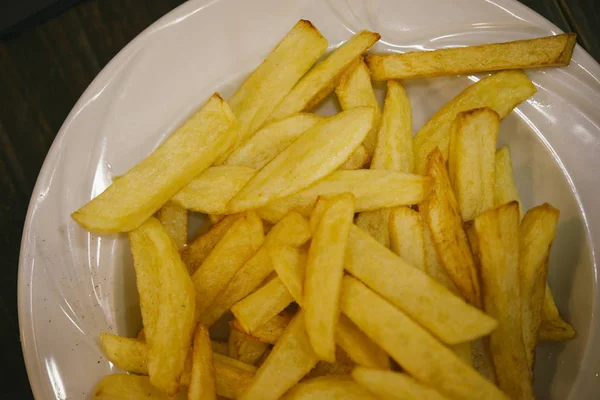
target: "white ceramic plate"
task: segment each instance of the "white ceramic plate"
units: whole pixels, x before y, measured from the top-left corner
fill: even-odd
[[[375,30],[383,36],[375,51],[408,51],[512,40],[558,33],[559,29],[521,4],[511,0],[423,0],[419,1],[371,0],[288,1],[192,0],[156,22],[121,51],[90,85],[68,117],[49,152],[36,185],[25,225],[19,269],[19,311],[22,343],[30,382],[37,399],[69,399],[90,398],[95,383],[104,375],[117,370],[103,357],[97,337],[102,330],[132,336],[140,325],[133,270],[126,237],[89,234],[72,221],[69,214],[107,187],[112,177],[123,173],[152,151],[176,127],[216,90],[229,97],[242,78],[252,71],[299,18],[310,19],[327,38],[332,49],[361,29]],[[600,382],[600,332],[598,276],[594,255],[600,248],[600,213],[596,205],[600,184],[598,156],[600,148],[600,66],[578,46],[569,68],[528,71],[539,92],[501,122],[500,144],[510,144],[513,154],[518,188],[526,208],[547,201],[562,210],[557,238],[553,246],[549,280],[561,311],[579,332],[576,339],[565,344],[542,344],[536,364],[536,390],[539,399],[591,399]],[[413,105],[415,131],[446,102],[479,77],[473,76],[410,81],[405,84]],[[331,99],[320,110],[331,113],[336,105]]]

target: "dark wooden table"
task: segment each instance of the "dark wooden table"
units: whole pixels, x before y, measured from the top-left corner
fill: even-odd
[[[85,1],[64,0],[53,3],[50,7],[18,24],[0,36],[0,162],[0,345],[2,361],[0,365],[0,398],[23,399],[32,398],[20,347],[17,311],[17,280],[18,258],[23,224],[32,189],[46,154],[56,134],[72,107],[91,81],[119,50],[151,23],[184,1],[178,0],[94,0]],[[596,0],[520,0],[566,31],[575,31],[578,35],[580,44],[600,61],[600,42],[595,38],[600,32],[600,3]]]

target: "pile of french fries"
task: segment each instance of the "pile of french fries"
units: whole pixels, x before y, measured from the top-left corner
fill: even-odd
[[[426,52],[362,56],[381,36],[364,30],[323,58],[328,42],[309,21],[300,20],[227,102],[216,93],[155,151],[72,215],[84,228],[96,232],[129,232],[144,327],[134,339],[103,332],[99,340],[106,355],[115,366],[130,373],[105,376],[95,388],[95,399],[205,399],[226,398],[248,400],[311,399],[530,399],[537,340],[563,341],[575,336],[573,328],[560,317],[546,281],[550,248],[556,234],[559,211],[545,203],[522,214],[508,148],[495,149],[501,119],[537,90],[520,68],[568,65],[576,39],[570,34],[517,42]],[[502,70],[471,85],[436,113],[413,138],[411,103],[399,79],[461,74]],[[207,214],[214,225],[188,243],[188,217],[190,212]],[[343,110],[330,118],[307,113],[334,91]],[[373,93],[372,79],[388,81],[383,109]],[[228,343],[215,338],[214,326],[229,324]]]

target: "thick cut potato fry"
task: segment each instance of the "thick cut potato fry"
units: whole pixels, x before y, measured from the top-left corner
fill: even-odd
[[[374,117],[373,126],[363,142],[367,155],[372,156],[377,143],[377,134],[380,124],[382,112],[372,86],[370,72],[363,60],[363,57],[361,57],[351,65],[342,76],[335,92],[343,110],[347,110],[356,107],[366,106],[374,108]]]
[[[211,343],[213,351],[213,353],[215,353],[227,356],[229,355],[229,344],[224,342],[212,340]]]
[[[187,393],[181,390],[177,395],[172,397],[162,392],[151,384],[149,378],[145,376],[122,374],[111,374],[103,377],[94,390],[94,400],[106,400],[127,399],[146,400],[144,399],[155,400],[183,400],[187,399]]]
[[[200,174],[172,198],[172,202],[179,206],[192,211],[209,214],[227,214],[227,203],[243,188],[256,173],[253,168],[242,166],[217,166],[209,168]]]
[[[462,296],[460,292],[448,274],[443,265],[442,265],[433,240],[430,228],[424,220],[421,212],[421,217],[423,221],[423,228],[426,264],[425,270],[428,276],[445,287],[453,293],[459,296]]]
[[[229,101],[232,110],[239,122],[242,140],[248,138],[262,126],[277,106],[294,87],[301,78],[327,49],[328,42],[315,27],[309,21],[300,20],[294,26],[236,92]]]
[[[444,160],[440,151],[436,150],[429,155],[426,173],[433,181],[433,187],[430,194],[420,205],[421,212],[431,232],[439,258],[448,274],[466,301],[475,306],[480,308],[481,301],[478,275],[474,259],[469,246],[468,239],[463,227],[460,212],[447,172]]]
[[[414,159],[412,125],[412,111],[409,99],[404,89],[400,83],[395,81],[388,81],[383,113],[379,130],[377,137],[377,144],[372,158],[371,169],[382,169],[408,173],[413,172],[414,166]]]
[[[405,79],[433,77],[515,69],[557,66],[565,66],[569,64],[576,41],[576,35],[572,33],[531,39],[456,48],[440,49],[432,51],[419,51],[400,54],[376,54],[367,56],[367,63],[375,80]]]
[[[144,341],[138,339],[122,337],[108,333],[100,333],[100,339],[103,351],[109,361],[121,369],[130,372],[143,375],[148,375],[147,362],[147,347]]]
[[[269,347],[267,343],[262,342],[232,328],[230,331],[228,344],[229,348],[229,356],[247,364],[255,365],[258,362]]]
[[[318,359],[311,346],[306,330],[304,311],[299,311],[275,345],[269,356],[260,367],[256,373],[254,380],[238,398],[240,400],[277,400],[288,390],[293,386],[316,365]]]
[[[196,307],[199,317],[210,306],[216,297],[223,289],[242,266],[258,249],[264,241],[262,221],[252,212],[248,212],[234,224],[212,251],[192,277],[196,290]]]
[[[353,225],[354,209],[354,197],[349,194],[343,194],[328,200],[328,205],[317,227],[312,239],[308,254],[304,291],[303,303],[306,319],[306,328],[312,347],[320,359],[331,363],[335,361],[335,334],[337,322],[339,318],[339,296],[341,288],[341,281],[344,271],[344,261],[350,227]]]
[[[362,330],[392,356],[404,370],[420,382],[433,388],[450,398],[463,399],[469,398],[484,399],[508,399],[501,391],[457,357],[453,352],[436,339],[417,323],[354,278],[345,275],[340,303],[342,311]]]
[[[547,284],[545,294],[542,313],[542,321],[538,340],[543,341],[563,341],[571,339],[575,337],[576,333],[573,327],[560,316],[552,294],[548,285]]]
[[[315,125],[304,133],[293,143],[277,156],[255,175],[248,183],[229,203],[229,213],[243,210],[258,208],[272,201],[295,193],[306,188],[329,174],[342,165],[345,161],[360,144],[371,127],[373,122],[373,109],[366,107],[359,107],[339,113]]]
[[[195,318],[195,299],[194,285],[183,262],[171,238],[159,221],[152,217],[129,234],[135,269],[146,338],[148,345],[148,371],[152,384],[166,393],[173,395],[178,391],[178,380],[183,370],[186,357],[191,342]]]
[[[471,360],[474,369],[491,382],[495,384],[497,383],[496,374],[489,345],[489,337],[477,339],[471,342]]]
[[[102,193],[72,214],[73,219],[87,230],[101,232],[126,232],[138,227],[158,210],[180,190],[184,187],[196,176],[211,165],[216,158],[230,149],[238,137],[238,130],[234,115],[227,104],[218,94],[214,94],[201,109],[186,122],[150,155],[114,182]],[[188,151],[191,147],[196,151]]]
[[[391,250],[403,259],[413,266],[423,271],[426,271],[426,260],[423,222],[419,213],[408,207],[399,207],[391,210],[389,221],[389,231]]]
[[[270,249],[271,262],[277,274],[290,293],[292,297],[298,304],[302,304],[305,278],[306,264],[308,255],[307,251],[303,249],[299,249],[289,246],[281,246]]]
[[[521,203],[519,195],[514,181],[513,174],[512,160],[510,150],[508,146],[504,146],[496,152],[495,161],[494,199],[495,206],[499,206],[513,201],[517,201],[522,213]]]
[[[310,214],[309,223],[310,229],[312,234],[314,235],[323,215],[327,209],[329,203],[326,197],[319,197],[316,202],[314,207]]]
[[[293,387],[281,400],[318,400],[322,399],[341,400],[377,400],[374,396],[361,386],[354,381],[349,375],[333,375],[331,376],[322,376],[306,380]]]
[[[349,374],[355,366],[355,364],[345,351],[338,346],[335,350],[335,361],[331,363],[324,361],[319,361],[315,367],[307,374],[304,380],[324,376]]]
[[[170,202],[161,207],[161,208],[157,213],[157,218],[165,228],[173,240],[180,251],[182,250],[187,242],[188,230],[188,213],[186,209]]]
[[[450,137],[450,127],[456,116],[460,112],[482,107],[492,108],[502,119],[517,105],[531,96],[536,92],[536,88],[528,77],[520,71],[503,71],[483,79],[467,88],[443,107],[422,127],[413,140],[415,156],[415,172],[424,173],[428,156],[437,146],[447,160]]]
[[[240,394],[250,385],[257,369],[253,366],[243,363],[231,358],[214,353],[215,369],[215,375],[216,391],[217,395],[232,399],[239,398]]]
[[[519,264],[522,306],[522,319],[523,339],[530,368],[532,371],[535,359],[535,353],[542,317],[542,313],[544,301],[548,268],[548,261],[552,242],[555,238],[559,215],[559,211],[546,203],[528,211],[521,222],[519,230]]]
[[[242,326],[244,330],[251,333],[256,328],[267,322],[272,318],[284,310],[294,300],[287,288],[279,277],[275,277],[254,292],[238,302],[231,308],[232,312]]]
[[[228,216],[211,227],[209,231],[197,238],[184,249],[181,254],[182,259],[186,265],[191,276],[199,268],[212,251],[217,244],[238,219],[242,217],[243,214],[236,214]]]
[[[365,145],[359,145],[343,164],[338,168],[341,170],[353,170],[360,169],[367,165],[370,160],[370,156],[366,149]]]
[[[270,117],[271,121],[279,120],[304,110],[309,110],[319,104],[329,93],[335,89],[342,74],[360,55],[370,48],[373,44],[379,40],[380,35],[376,33],[367,31],[361,31],[356,34],[348,41],[335,50],[324,60],[315,65],[296,85],[279,104],[275,109]]]
[[[352,376],[355,381],[382,400],[446,400],[447,398],[434,389],[418,382],[407,374],[390,371],[386,371],[362,367],[356,367],[352,372]]]
[[[346,270],[366,284],[431,332],[445,343],[455,344],[471,340],[490,333],[497,325],[495,321],[476,308],[469,305],[421,271],[406,262],[356,226],[352,226],[349,236],[345,264]]]
[[[234,151],[228,158],[225,163],[226,165],[239,166],[246,166],[258,170],[262,168],[297,139],[300,135],[325,118],[325,117],[315,114],[305,113],[301,113],[271,124],[270,124],[258,131],[243,145]]]
[[[236,303],[245,297],[258,287],[273,271],[268,249],[279,246],[302,246],[311,236],[310,229],[307,220],[296,212],[290,212],[273,227],[266,237],[262,246],[235,274],[223,290],[219,294],[213,303],[200,318],[205,325],[211,326],[227,311]]]
[[[522,299],[520,289],[519,262],[519,210],[517,202],[512,202],[488,211],[476,218],[474,224],[477,237],[480,262],[484,310],[498,320],[499,326],[490,336],[490,348],[497,376],[499,387],[513,399],[533,399],[532,376],[529,367],[523,338],[522,323]]]
[[[212,400],[216,399],[216,390],[213,352],[208,329],[204,326],[199,324],[196,329],[192,353],[192,366],[188,391],[188,400]]]
[[[358,214],[355,221],[356,225],[363,230],[368,233],[380,243],[388,249],[390,246],[389,223],[391,210],[389,207],[375,210],[362,212]]]
[[[390,361],[386,352],[382,349],[366,335],[351,321],[345,315],[341,314],[337,325],[336,336],[336,342],[340,348],[344,350],[347,355],[358,365],[380,369],[390,369]]]
[[[310,187],[296,194],[274,202],[258,210],[259,215],[264,219],[270,222],[277,222],[291,210],[296,210],[308,218],[319,196],[330,197],[344,193],[351,193],[355,198],[355,211],[360,212],[384,208],[418,204],[428,195],[431,182],[429,178],[417,175],[379,170],[357,170],[353,171],[336,171]]]
[[[230,323],[230,327],[240,332],[243,332],[253,338],[265,343],[274,344],[277,342],[291,320],[293,315],[285,311],[274,317],[266,323],[255,329],[252,333],[246,332],[237,319],[231,322]]]
[[[448,174],[454,190],[463,221],[469,221],[486,211],[494,206],[495,153],[497,137],[500,119],[497,113],[489,108],[481,108],[459,113],[451,127],[448,163]]]

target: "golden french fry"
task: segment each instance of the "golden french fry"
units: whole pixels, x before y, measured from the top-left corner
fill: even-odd
[[[207,326],[211,326],[227,311],[236,303],[245,297],[258,287],[273,271],[273,267],[269,254],[269,249],[278,246],[301,246],[311,237],[310,230],[307,220],[296,212],[290,212],[273,227],[266,237],[264,243],[248,261],[239,269],[201,317],[201,321]]]
[[[396,81],[388,81],[383,113],[379,130],[377,137],[377,145],[374,152],[371,165],[371,169],[382,169],[408,173],[413,172],[414,166],[413,138],[412,129],[412,112],[410,102],[404,89],[400,83]]]
[[[337,325],[336,334],[336,342],[355,363],[363,366],[381,369],[390,369],[390,364],[389,357],[386,352],[382,349],[366,335],[351,321],[345,315],[341,314]]]
[[[276,315],[283,311],[294,300],[287,288],[279,277],[275,277],[254,292],[238,302],[231,308],[231,311],[242,326],[244,330],[251,333],[256,328],[267,322]]]
[[[443,107],[422,127],[413,140],[415,159],[415,172],[424,173],[428,156],[437,146],[447,160],[450,137],[450,127],[456,116],[460,112],[482,107],[488,107],[492,109],[503,119],[513,108],[536,92],[536,88],[528,77],[520,71],[503,71],[483,79],[467,88]]]
[[[159,221],[152,217],[129,233],[135,269],[146,338],[148,345],[148,371],[152,384],[166,393],[173,395],[178,391],[178,380],[183,370],[186,357],[191,342],[195,318],[195,299],[194,285],[171,238]]]
[[[284,400],[307,400],[330,399],[361,400],[376,400],[376,398],[365,389],[358,384],[348,375],[333,375],[329,376],[322,376],[306,380],[296,385],[281,399]]]
[[[225,219],[226,215],[215,215],[209,214],[208,216],[209,220],[212,225],[216,225],[216,224],[224,219]]]
[[[351,193],[355,198],[355,211],[360,212],[384,208],[418,204],[428,195],[431,182],[429,178],[417,175],[381,170],[353,170],[351,171],[337,171],[322,179],[310,187],[296,194],[273,202],[257,210],[261,218],[270,222],[277,222],[291,210],[295,210],[307,217],[309,217],[316,202],[319,197],[330,197],[344,193]],[[387,190],[381,190],[382,186]]]
[[[239,122],[242,140],[248,138],[262,126],[271,114],[301,78],[327,49],[328,42],[315,27],[309,21],[300,20],[294,26],[236,92],[229,101],[232,110]]]
[[[471,366],[473,365],[472,360],[472,342],[465,342],[450,346],[449,346],[451,350],[455,353],[455,355],[465,363]],[[480,340],[481,338],[475,339]]]
[[[542,313],[544,301],[548,268],[548,261],[552,242],[555,238],[559,215],[559,211],[546,203],[528,211],[522,219],[519,230],[519,265],[522,308],[522,319],[523,339],[530,368],[532,371],[535,359],[535,353],[542,317]]]
[[[360,144],[371,127],[373,120],[373,109],[366,107],[358,107],[340,113],[314,125],[258,172],[248,183],[230,202],[228,206],[230,213],[260,207],[271,201],[296,193],[325,177],[340,166]]]
[[[331,363],[335,361],[335,330],[339,315],[339,296],[341,288],[341,281],[344,271],[344,259],[346,251],[348,234],[353,223],[354,211],[354,199],[351,194],[343,194],[328,200],[328,205],[317,227],[312,239],[308,254],[303,301],[306,319],[306,328],[312,347],[320,359]]]
[[[345,351],[338,346],[335,349],[335,361],[331,363],[324,361],[319,361],[313,369],[308,373],[304,379],[310,379],[322,376],[335,375],[341,375],[350,373],[356,364],[352,360]]]
[[[433,388],[450,398],[508,399],[501,391],[461,360],[450,350],[418,324],[356,279],[349,276],[344,276],[342,294],[340,303],[342,311],[362,330],[392,356],[404,370],[420,382]]]
[[[215,377],[216,391],[217,395],[232,399],[239,398],[240,394],[249,386],[253,379],[257,369],[253,366],[219,354],[214,354],[215,370]]]
[[[454,283],[441,263],[432,236],[430,228],[424,220],[420,212],[423,223],[423,233],[426,259],[425,268],[427,275],[445,287],[453,293],[459,296],[462,296]]]
[[[494,204],[497,206],[508,203],[512,201],[517,201],[521,211],[522,211],[520,198],[516,188],[513,176],[513,170],[510,150],[508,146],[504,146],[496,152],[495,161],[494,197]]]
[[[314,207],[310,214],[309,223],[310,229],[312,234],[314,234],[321,220],[323,215],[327,209],[329,205],[327,198],[323,197],[319,197],[316,202]]]
[[[338,168],[341,170],[353,170],[360,169],[367,165],[370,161],[370,157],[364,145],[359,145],[343,164]]]
[[[212,340],[211,343],[213,351],[213,353],[215,353],[227,356],[229,355],[229,344],[224,342]]]
[[[373,126],[371,130],[367,135],[363,143],[368,157],[372,156],[377,143],[377,134],[380,124],[382,112],[372,86],[370,72],[363,60],[363,57],[359,57],[342,75],[335,92],[343,110],[347,110],[356,107],[366,106],[374,108],[374,117]]]
[[[474,369],[491,382],[496,384],[497,382],[496,374],[489,345],[489,337],[477,339],[471,342],[471,360]]]
[[[186,265],[191,276],[199,268],[217,244],[238,219],[242,217],[243,214],[236,214],[234,215],[230,215],[217,223],[207,232],[197,238],[184,249],[181,254],[182,259]]]
[[[192,365],[190,377],[190,381],[188,391],[188,400],[212,400],[216,399],[216,390],[213,351],[208,330],[205,326],[198,324],[194,337],[194,342],[192,352]]]
[[[237,124],[228,104],[215,93],[201,109],[186,122],[150,155],[114,182],[102,193],[72,214],[72,218],[88,230],[100,232],[126,232],[138,227],[158,210],[197,175],[212,164],[214,160],[229,149],[238,138]],[[188,151],[191,147],[196,151]]]
[[[571,339],[575,337],[576,333],[573,327],[560,316],[549,286],[546,283],[546,288],[542,313],[542,321],[538,340],[543,341],[563,341]]]
[[[455,344],[471,340],[490,333],[497,325],[495,321],[476,308],[466,303],[460,298],[419,270],[410,265],[359,228],[354,225],[350,230],[345,263],[346,270],[381,295],[447,344]]]
[[[287,312],[283,312],[273,318],[264,324],[255,329],[252,333],[246,332],[239,322],[240,321],[235,320],[229,323],[231,328],[244,333],[255,339],[256,339],[265,343],[274,344],[277,342],[285,330],[292,318],[291,314]]]
[[[307,251],[303,249],[299,249],[289,246],[281,246],[270,249],[269,253],[271,257],[271,262],[278,276],[286,287],[292,297],[298,304],[302,304],[303,298],[303,288],[305,280],[306,263],[308,255]]]
[[[515,69],[557,66],[565,66],[569,64],[576,41],[576,36],[573,32],[559,35],[500,43],[494,43],[456,48],[439,49],[432,51],[421,51],[387,54],[375,54],[367,56],[367,63],[375,80],[405,79],[433,77]]]
[[[234,166],[224,165],[209,168],[200,174],[172,198],[172,202],[179,206],[192,211],[209,214],[227,214],[227,203],[243,188],[256,173],[255,169],[243,166]]]
[[[359,366],[352,371],[352,376],[355,381],[382,400],[446,400],[447,398],[434,389],[418,382],[407,374],[370,368],[361,367]]]
[[[459,208],[449,180],[443,156],[437,148],[428,158],[426,173],[433,181],[433,187],[430,194],[420,205],[420,210],[430,230],[441,262],[450,277],[466,301],[479,308],[481,303],[480,295],[479,280],[476,267],[463,226]]]
[[[108,333],[100,333],[100,339],[103,351],[110,362],[114,364],[120,369],[142,375],[148,375],[147,362],[147,347],[144,341],[138,339],[122,337]]]
[[[362,212],[358,214],[355,221],[356,225],[363,230],[368,233],[380,243],[384,246],[388,248],[390,247],[389,223],[391,210],[390,208],[384,208],[375,210]]]
[[[187,395],[186,391],[181,391],[172,397],[162,392],[150,383],[150,379],[146,376],[123,374],[111,374],[103,377],[101,381],[96,386],[94,393],[94,400],[136,399],[141,400],[149,399],[150,400],[183,400],[187,399]]]
[[[262,168],[297,139],[300,135],[325,118],[325,117],[315,114],[305,113],[301,113],[268,125],[258,131],[251,137],[240,147],[235,150],[225,161],[225,165],[240,166],[246,166],[258,170]]]
[[[398,207],[391,210],[389,221],[389,233],[391,250],[403,259],[413,266],[423,271],[426,271],[426,260],[423,223],[419,212],[415,211],[408,207]]]
[[[299,311],[284,332],[275,345],[269,356],[259,368],[253,380],[243,393],[238,396],[238,400],[277,400],[289,389],[293,386],[316,365],[318,359],[311,346],[306,332],[304,311]]]
[[[495,153],[497,137],[500,119],[497,113],[489,108],[481,108],[459,113],[450,129],[450,140],[448,162],[448,173],[463,220],[468,222],[494,206]]]
[[[188,213],[186,209],[170,202],[161,207],[161,208],[157,213],[157,218],[165,228],[175,243],[177,247],[181,252],[187,242],[188,230]]]
[[[533,398],[532,374],[529,368],[523,337],[522,324],[522,299],[520,289],[519,262],[519,208],[515,201],[486,212],[475,219],[474,224],[477,235],[483,291],[483,302],[485,311],[498,320],[499,326],[490,336],[490,348],[500,388],[512,398]]]
[[[326,59],[319,63],[306,74],[277,106],[270,117],[271,121],[279,120],[304,110],[309,110],[314,107],[335,88],[342,73],[363,53],[379,40],[380,35],[376,33],[367,31],[361,31],[356,34],[348,41],[332,52]]]
[[[266,343],[262,342],[234,329],[230,330],[228,345],[229,349],[229,356],[247,364],[256,365],[266,351],[270,346]]]

